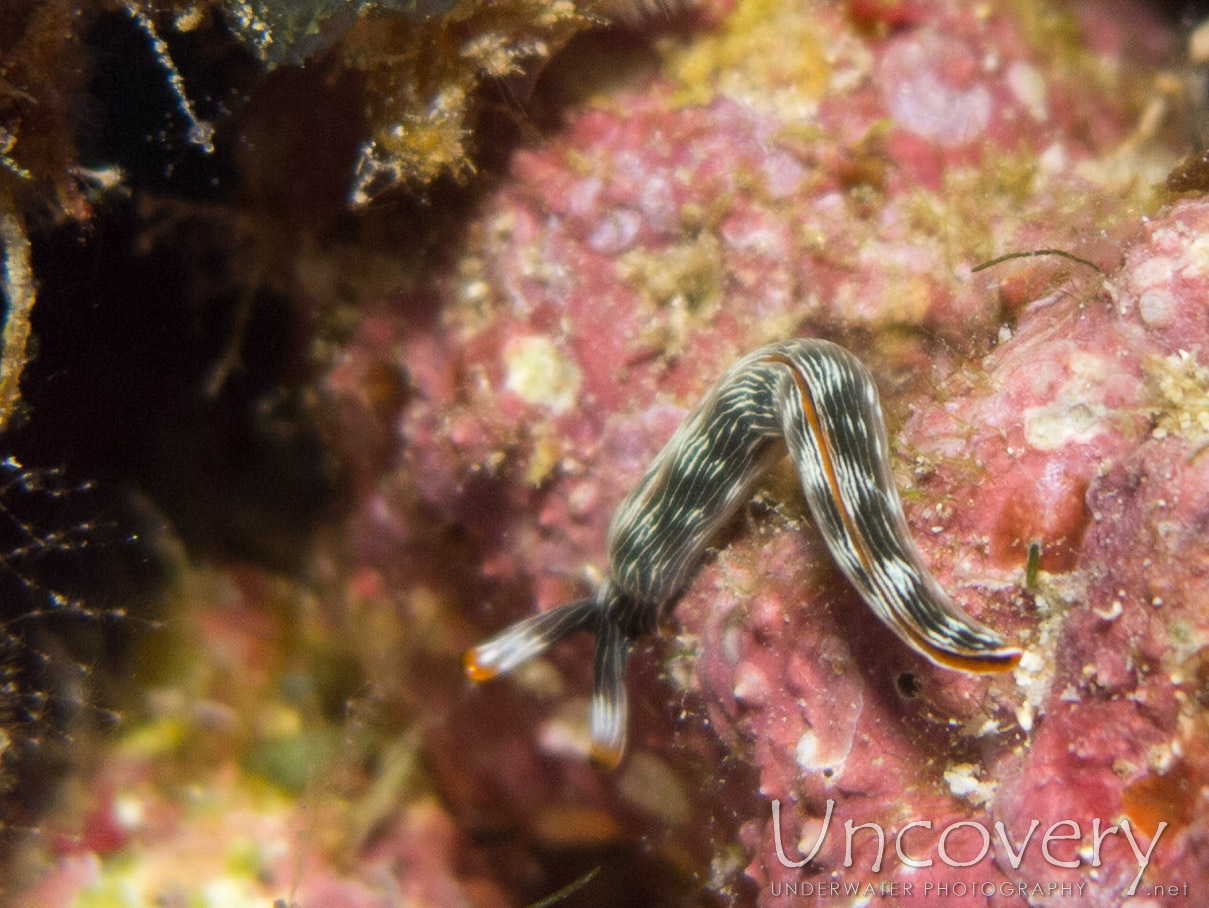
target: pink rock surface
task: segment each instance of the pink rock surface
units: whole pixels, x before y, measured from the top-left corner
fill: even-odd
[[[273,607],[272,579],[226,571],[230,601],[194,602],[209,685],[177,692],[189,709],[164,715],[103,758],[31,904],[59,905],[138,888],[150,898],[200,891],[216,879],[256,902],[293,897],[299,905],[528,904],[562,884],[550,872],[580,853],[652,856],[663,873],[744,905],[802,904],[1183,905],[1209,882],[1207,789],[1209,434],[1208,204],[1188,200],[1164,211],[1149,190],[1174,155],[1137,128],[1171,38],[1144,4],[1125,1],[974,3],[956,0],[742,1],[713,3],[707,28],[659,46],[659,73],[586,103],[548,142],[522,147],[437,270],[366,310],[323,383],[334,441],[349,462],[356,507],[346,535],[312,565],[321,585],[347,566],[347,581]],[[571,642],[508,679],[473,689],[460,674],[459,653],[508,621],[589,593],[601,577],[609,517],[694,402],[737,357],[760,344],[803,334],[841,340],[869,361],[882,389],[910,523],[928,562],[962,607],[1030,650],[1014,674],[985,679],[935,667],[901,645],[864,607],[830,562],[789,471],[775,470],[693,580],[663,638],[639,649],[631,670],[631,755],[616,773],[602,776],[586,763],[590,650]],[[276,683],[353,652],[368,682],[362,714],[309,721]],[[290,781],[241,760],[285,724],[295,747],[334,733],[344,758],[300,800]],[[630,866],[603,869],[594,898],[619,904],[659,903],[661,893]],[[970,270],[993,255],[1058,246],[1110,272],[1047,257]],[[177,733],[203,744],[188,785],[178,781]],[[879,869],[874,828],[860,830],[847,856],[842,824],[875,824],[888,838]],[[1152,861],[1130,897],[1139,862],[1120,828],[1125,821]],[[803,868],[785,867],[775,845],[774,800],[787,860],[821,846]],[[1031,545],[1041,552],[1037,582],[1024,582]],[[188,792],[204,793],[211,809],[187,812]],[[296,749],[293,770],[319,762]]]
[[[699,869],[712,859],[711,888],[772,906],[782,885],[814,883],[803,903],[835,903],[817,884],[887,882],[924,904],[1122,904],[1139,864],[1120,830],[1104,840],[1094,868],[1090,832],[1128,820],[1143,851],[1167,821],[1135,897],[1177,905],[1153,886],[1208,883],[1200,798],[1205,575],[1204,378],[1194,358],[1205,345],[1206,206],[1190,201],[1145,221],[1147,160],[1125,146],[1136,121],[1131,78],[1165,47],[1165,34],[1134,4],[1077,4],[1061,30],[1038,6],[856,2],[782,12],[745,2],[717,30],[666,56],[660,78],[589,108],[543,147],[521,149],[428,298],[390,300],[348,355],[386,359],[406,368],[410,389],[396,421],[399,460],[364,496],[353,524],[358,562],[403,599],[422,585],[463,604],[466,623],[447,629],[438,649],[405,670],[425,677],[415,708],[429,717],[432,762],[451,811],[466,825],[510,829],[521,844],[565,837],[647,836],[650,849]],[[584,764],[588,650],[572,643],[517,678],[470,691],[455,684],[451,654],[512,619],[589,593],[601,571],[610,514],[698,396],[738,355],[767,341],[805,333],[844,341],[869,361],[883,389],[911,526],[942,583],[968,611],[1030,649],[1016,673],[988,679],[938,669],[907,650],[874,620],[830,563],[788,474],[774,473],[678,604],[678,637],[639,651],[631,684],[631,758],[614,777],[598,777]],[[1057,246],[1096,262],[1111,273],[1039,258],[973,276],[970,266],[1005,251]],[[784,867],[774,849],[771,800],[780,801],[785,850],[794,858],[817,837],[829,800],[835,814],[822,848],[803,870]],[[977,824],[1019,846],[1034,818],[1041,824],[1015,869],[999,843],[968,868],[949,865],[978,854]],[[850,867],[845,867],[843,821],[881,825],[890,849],[876,874],[873,832],[858,833]],[[754,52],[763,27],[786,33],[798,56]],[[917,819],[904,848],[933,865],[913,868],[894,853],[894,834]],[[1051,825],[1078,822],[1082,840],[1041,842]],[[1034,541],[1042,547],[1038,583],[1025,589],[1025,560]],[[991,884],[991,895],[955,891],[954,884]]]
[[[226,908],[254,905],[300,908],[390,908],[401,904],[431,906],[470,904],[491,908],[510,904],[506,896],[483,872],[467,865],[468,834],[406,769],[414,763],[415,737],[399,737],[379,749],[352,724],[338,731],[341,747],[323,751],[330,729],[289,691],[306,677],[296,672],[308,656],[296,648],[294,614],[280,608],[299,592],[280,578],[247,569],[192,574],[180,589],[188,599],[178,604],[176,629],[194,645],[160,637],[181,665],[179,674],[147,692],[148,705],[112,745],[99,753],[63,808],[38,829],[23,870],[35,882],[18,888],[16,880],[4,880],[3,903],[30,908],[81,906],[199,905]],[[359,766],[367,742],[380,759],[373,778]],[[301,636],[318,639],[314,625]]]
[[[1015,676],[987,681],[957,677],[904,652],[862,616],[837,614],[860,606],[850,592],[829,587],[805,610],[796,603],[807,583],[777,584],[784,572],[743,565],[738,584],[757,593],[700,609],[705,632],[699,672],[717,728],[751,748],[765,796],[781,800],[785,841],[796,843],[823,818],[826,799],[834,800],[837,820],[881,824],[888,836],[911,820],[930,819],[934,831],[913,831],[908,855],[933,857],[935,866],[920,872],[891,857],[877,879],[914,883],[916,896],[947,882],[1029,883],[1029,904],[1122,904],[1140,867],[1122,830],[1105,839],[1096,867],[1092,833],[1127,821],[1145,854],[1161,820],[1167,823],[1136,893],[1151,897],[1157,885],[1176,888],[1153,903],[1178,904],[1209,878],[1201,847],[1206,831],[1196,807],[1204,781],[1203,707],[1197,700],[1208,616],[1203,601],[1208,548],[1200,530],[1209,515],[1209,467],[1197,454],[1206,445],[1206,372],[1192,363],[1209,338],[1203,232],[1209,224],[1209,205],[1184,203],[1148,224],[1107,283],[1038,300],[1023,313],[1013,336],[984,359],[979,374],[964,373],[945,384],[944,401],[921,405],[904,426],[900,442],[916,453],[916,490],[922,493],[911,518],[944,585],[968,606],[1031,650]],[[974,820],[992,833],[1000,821],[1016,850],[1035,818],[1041,823],[1017,870],[1002,851],[971,869],[948,868],[937,856],[934,833],[959,820]],[[754,858],[747,871],[760,881],[784,883],[802,878],[776,860],[770,821],[747,833]],[[1027,546],[1035,538],[1055,558],[1034,591],[1021,589]],[[843,864],[843,833],[834,827],[817,859],[821,879]],[[1066,820],[1079,824],[1079,842],[1054,844],[1048,859],[1040,846],[1047,828]],[[736,569],[726,554],[708,571],[723,590],[736,586]],[[854,866],[869,868],[876,856],[868,833]],[[958,862],[978,853],[978,833],[965,835]],[[1048,883],[1082,885],[1073,898],[1047,892]],[[988,904],[1025,904],[1000,892]],[[906,697],[901,672],[913,679]]]

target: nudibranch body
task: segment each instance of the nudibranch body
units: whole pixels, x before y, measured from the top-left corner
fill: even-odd
[[[754,484],[788,449],[816,523],[839,567],[876,615],[907,644],[940,665],[979,673],[1013,668],[1023,653],[957,608],[928,571],[910,535],[890,467],[889,446],[874,378],[855,356],[833,343],[816,339],[798,339],[759,348],[730,368],[690,413],[613,516],[608,533],[608,573],[595,595],[518,622],[466,653],[465,666],[471,679],[482,680],[513,668],[573,633],[590,630],[597,637],[590,725],[594,760],[612,767],[623,755],[627,725],[625,667],[635,639],[654,630],[661,611],[683,591],[712,537],[750,497]]]

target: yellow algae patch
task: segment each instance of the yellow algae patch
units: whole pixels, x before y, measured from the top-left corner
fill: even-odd
[[[563,446],[561,438],[552,432],[537,430],[535,434],[532,451],[525,468],[525,483],[537,488],[551,476],[563,458]]]
[[[565,357],[552,340],[544,336],[527,336],[510,339],[506,344],[503,353],[506,370],[505,387],[529,404],[547,407],[556,413],[564,412],[575,404],[581,381],[581,374],[576,364]]]
[[[820,27],[802,4],[780,0],[741,0],[718,33],[696,39],[691,45],[674,50],[668,60],[668,73],[679,86],[677,101],[686,106],[709,104],[718,93],[749,101],[761,109],[771,106],[788,115],[810,114],[829,85],[831,66],[818,32]]]
[[[368,203],[374,194],[373,185],[393,185],[399,183],[429,183],[445,171],[461,178],[473,172],[473,166],[465,152],[470,130],[463,120],[467,97],[466,90],[448,85],[434,96],[423,112],[409,111],[401,115],[398,122],[388,129],[379,130],[363,149],[357,184],[352,195],[353,204],[362,205]]]
[[[667,305],[685,308],[692,312],[710,311],[721,301],[723,293],[723,266],[721,245],[713,234],[703,233],[693,239],[656,251],[637,249],[625,254],[618,264],[618,274],[657,305]]]
[[[1155,402],[1156,425],[1152,433],[1157,439],[1172,435],[1199,438],[1209,434],[1209,369],[1199,364],[1194,353],[1182,350],[1169,356],[1152,358],[1146,365],[1148,384]]]
[[[281,868],[291,866],[299,830],[298,821],[292,802],[263,785],[218,782],[215,786],[190,786],[193,796],[178,831],[119,853],[99,863],[92,881],[78,894],[73,904],[79,908],[140,908],[147,905],[185,905],[196,908],[264,908],[282,888]]]

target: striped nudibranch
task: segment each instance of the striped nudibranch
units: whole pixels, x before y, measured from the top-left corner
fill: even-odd
[[[589,630],[596,635],[594,688],[590,722],[593,759],[609,767],[618,764],[624,750],[627,720],[625,667],[635,639],[654,630],[660,611],[683,591],[712,537],[750,497],[754,484],[788,449],[815,520],[837,564],[874,613],[907,644],[941,666],[975,672],[1003,671],[1016,665],[1023,652],[957,608],[928,571],[910,535],[890,468],[889,445],[873,376],[851,352],[819,339],[798,339],[762,347],[736,362],[698,403],[614,514],[608,533],[608,574],[593,597],[572,602],[516,623],[466,653],[464,662],[468,677],[480,681],[510,670],[572,633]]]

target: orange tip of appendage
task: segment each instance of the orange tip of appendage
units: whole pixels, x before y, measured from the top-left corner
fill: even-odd
[[[463,657],[463,668],[468,678],[477,682],[485,681],[495,677],[499,670],[492,666],[482,663],[478,657],[478,648],[473,648],[465,653]]]
[[[616,748],[593,741],[590,751],[590,762],[597,768],[603,770],[612,770],[617,768],[621,761],[624,754],[624,748]]]

